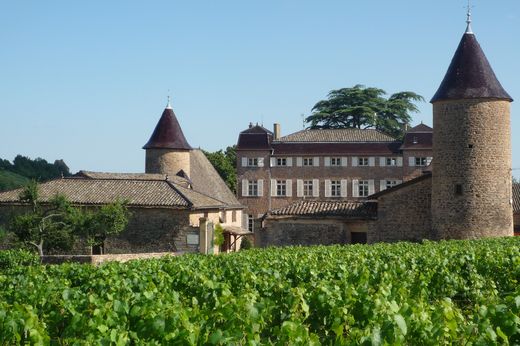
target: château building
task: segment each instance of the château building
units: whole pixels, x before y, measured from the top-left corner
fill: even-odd
[[[432,128],[423,124],[413,127],[406,132],[404,139],[400,140],[373,129],[328,129],[304,130],[284,136],[280,136],[280,124],[275,124],[272,132],[262,126],[249,124],[249,128],[239,134],[237,146],[238,200],[247,207],[246,214],[249,229],[254,230],[254,220],[261,217],[270,210],[278,209],[302,200],[359,200],[419,176],[432,160]]]

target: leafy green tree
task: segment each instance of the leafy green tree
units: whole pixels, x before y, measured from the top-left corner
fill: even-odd
[[[77,233],[85,238],[90,248],[91,252],[93,247],[99,247],[101,253],[103,253],[103,247],[107,237],[119,234],[126,228],[130,214],[127,208],[127,202],[123,201],[115,201],[115,202],[102,206],[98,210],[90,211],[86,210],[81,213],[78,218],[77,229]]]
[[[215,152],[211,152],[203,151],[206,156],[229,188],[234,194],[236,191],[237,178],[236,173],[236,146],[229,146],[224,150],[219,150]]]
[[[67,250],[71,249],[74,242],[74,227],[77,213],[66,198],[60,195],[56,195],[50,202],[48,206],[43,206],[38,200],[38,186],[36,182],[32,180],[20,194],[21,201],[30,205],[30,212],[14,216],[8,226],[8,230],[14,233],[20,240],[26,244],[36,248],[40,256],[43,256],[44,251],[55,249]]]
[[[246,236],[245,235],[242,239],[240,246],[240,250],[245,250],[249,249],[253,247],[251,240]]]
[[[220,247],[221,246],[224,244],[224,237],[223,233],[224,231],[223,227],[219,224],[216,224],[214,228],[214,244]]]
[[[372,128],[396,137],[402,137],[404,125],[411,121],[411,114],[419,111],[414,102],[424,101],[423,97],[413,92],[406,91],[393,94],[385,99],[386,92],[382,89],[355,85],[354,87],[335,90],[330,91],[326,100],[319,101],[312,109],[312,114],[304,120],[310,124],[309,128],[313,129],[324,128],[356,128],[363,129]]]

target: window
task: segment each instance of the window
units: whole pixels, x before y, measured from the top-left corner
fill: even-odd
[[[339,180],[331,180],[331,197],[340,197],[341,195],[341,181]]]
[[[232,222],[236,222],[236,212],[234,209],[232,212]]]
[[[397,166],[397,158],[395,157],[387,157],[386,160],[386,166]]]
[[[287,194],[287,185],[285,180],[276,180],[276,195],[279,196],[286,196]]]
[[[341,166],[341,158],[339,157],[331,157],[330,160],[330,165],[333,166]]]
[[[361,197],[367,197],[369,194],[369,181],[367,180],[360,180],[358,184],[358,192],[359,190],[358,196]]]
[[[258,166],[258,158],[248,158],[247,161],[247,165],[250,166]]]
[[[303,158],[303,166],[314,166],[314,158]]]
[[[462,184],[456,184],[455,187],[455,194],[458,195],[462,195],[463,193]]]
[[[399,184],[401,182],[398,180],[386,180],[385,183],[386,189],[391,188]]]
[[[248,215],[247,218],[247,228],[250,232],[254,232],[254,219],[253,215]]]
[[[359,157],[358,160],[358,166],[369,166],[369,158],[367,157]]]
[[[276,166],[287,166],[287,159],[285,158],[276,158]]]
[[[426,166],[428,165],[428,161],[426,157],[415,157],[415,166]]]
[[[303,185],[303,195],[307,197],[312,196],[313,196],[313,180],[304,180]]]
[[[252,180],[248,181],[248,196],[258,196],[258,181],[256,180]]]

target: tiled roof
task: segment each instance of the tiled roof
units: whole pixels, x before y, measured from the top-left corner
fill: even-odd
[[[520,212],[520,183],[513,183],[512,186],[513,207],[513,212],[516,213]]]
[[[305,143],[285,142],[280,143],[273,143],[273,155],[325,155],[340,154],[351,155],[355,154],[362,155],[391,155],[399,153],[401,142],[351,143],[313,143],[309,142]]]
[[[431,133],[433,132],[433,128],[422,123],[408,130],[406,133],[423,133],[421,132]]]
[[[110,203],[118,199],[128,201],[129,206],[149,206],[187,209],[192,208],[217,208],[222,207],[223,203],[200,193],[165,180],[117,179],[98,179],[73,177],[53,180],[39,185],[39,197],[42,202],[49,202],[56,194],[64,194],[73,204],[86,205],[100,205]],[[22,189],[18,189],[0,193],[0,204],[6,204],[19,203],[19,195]]]
[[[161,174],[141,173],[119,173],[97,172],[82,170],[75,174],[76,177],[81,177],[95,179],[102,179],[125,180],[155,180],[162,181],[167,180],[174,183],[185,187],[189,187],[189,181],[186,179],[176,175]]]
[[[465,33],[462,38],[451,62],[447,72],[439,88],[430,102],[438,102],[436,101],[462,99],[488,98],[512,101],[511,96],[505,91],[496,77],[487,59],[474,34],[470,33]]]
[[[239,133],[244,134],[259,134],[264,133],[272,134],[272,131],[271,131],[264,127],[259,125],[254,125],[256,126],[249,125],[251,126],[247,129]]]
[[[228,207],[243,207],[237,199],[234,193],[227,186],[213,166],[209,161],[202,151],[198,149],[195,149],[190,152],[190,169],[191,173],[190,178],[193,190],[223,202]]]
[[[301,201],[276,210],[271,211],[270,214],[274,216],[337,216],[353,218],[375,218],[377,215],[377,202],[368,202],[348,201],[342,200],[344,201]]]
[[[313,130],[309,129],[304,130],[285,136],[274,142],[310,142],[319,143],[351,142],[355,143],[366,142],[394,142],[396,139],[376,130],[370,129],[356,129],[350,128],[348,129],[317,129]]]
[[[143,149],[173,149],[188,150],[192,148],[188,143],[183,133],[179,123],[172,109],[167,107],[163,112],[148,142],[144,145]]]
[[[401,149],[413,150],[418,149],[427,149],[431,150],[433,146],[433,132],[406,132],[403,143],[400,148]]]

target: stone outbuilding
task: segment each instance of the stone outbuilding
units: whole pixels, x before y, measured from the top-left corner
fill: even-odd
[[[194,149],[188,144],[172,108],[168,105],[164,111],[150,139],[146,145],[146,173],[109,173],[82,171],[69,178],[58,179],[40,184],[40,200],[44,204],[57,194],[65,195],[74,205],[89,208],[95,208],[119,200],[125,200],[131,213],[129,224],[123,233],[106,241],[100,252],[113,253],[158,252],[195,252],[199,251],[210,252],[209,247],[214,238],[201,239],[201,229],[206,227],[211,235],[212,225],[222,224],[226,241],[221,250],[228,251],[239,247],[241,237],[247,234],[241,227],[243,220],[242,212],[244,208],[239,202],[200,149]],[[0,193],[0,225],[5,225],[13,214],[22,212],[28,207],[18,200],[21,189]],[[79,247],[75,254],[89,253],[90,249]]]
[[[358,243],[375,242],[375,235],[373,231],[377,215],[377,203],[372,202],[327,200],[321,201],[310,200],[301,201],[285,207],[271,211],[264,217],[262,229],[255,233],[255,244],[260,247],[296,245],[324,245]]]

